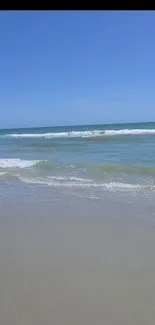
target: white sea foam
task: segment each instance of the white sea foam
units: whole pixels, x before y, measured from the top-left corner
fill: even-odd
[[[20,134],[16,133],[12,134],[8,134],[4,135],[4,137],[21,138],[48,138],[46,139],[55,138],[75,138],[79,137],[83,138],[96,137],[110,136],[119,135],[138,135],[145,134],[143,135],[151,134],[155,134],[155,129],[122,129],[116,130],[110,129],[112,130],[102,130],[82,131],[77,131],[54,133],[26,133]]]
[[[36,160],[30,160],[14,159],[0,159],[0,168],[26,168],[30,167],[34,165],[38,162],[40,161]]]
[[[56,187],[77,188],[98,188],[107,190],[112,191],[132,191],[143,190],[147,190],[152,189],[150,190],[155,190],[155,185],[149,186],[137,184],[131,184],[116,182],[102,183],[98,183],[91,181],[93,180],[82,179],[74,177],[67,178],[63,177],[35,177],[31,178],[23,177],[19,177],[20,180],[26,183],[34,184],[38,184],[47,186]]]
[[[106,130],[105,135],[134,135],[149,134],[155,134],[155,129],[124,129],[122,130]]]
[[[69,177],[55,176],[51,176],[48,178],[60,181],[68,181],[83,182],[81,183],[86,182],[93,182],[93,180],[81,178],[75,177]]]
[[[6,172],[0,172],[0,176],[3,176],[7,174]]]

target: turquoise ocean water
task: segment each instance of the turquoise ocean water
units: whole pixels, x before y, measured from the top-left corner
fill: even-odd
[[[35,184],[35,186],[50,186],[51,188],[72,189],[81,193],[84,192],[89,196],[95,196],[96,191],[100,191],[100,195],[104,195],[104,191],[155,191],[155,123],[138,123],[136,124],[90,125],[81,126],[38,128],[0,130],[0,180],[1,184],[12,183],[16,184],[19,182],[23,184]]]

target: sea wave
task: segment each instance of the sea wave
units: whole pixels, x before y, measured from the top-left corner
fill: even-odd
[[[17,159],[13,159],[9,158],[11,159],[0,159],[0,168],[27,168],[31,167],[35,165],[40,161],[36,160],[27,160]]]
[[[0,177],[6,175],[8,173],[6,172],[0,172]]]
[[[155,134],[155,129],[120,129],[118,130],[111,129],[107,130],[101,130],[77,131],[65,132],[45,133],[15,133],[3,135],[3,137],[14,138],[48,138],[46,139],[55,138],[88,138],[108,136],[125,135],[142,135]]]
[[[125,163],[120,163],[120,164],[104,162],[102,163],[89,162],[85,161],[81,162],[75,162],[68,164],[58,163],[57,161],[49,160],[25,160],[18,158],[5,158],[0,160],[0,173],[4,173],[4,169],[27,169],[32,167],[33,169],[42,170],[49,172],[53,170],[59,170],[63,172],[67,169],[67,170],[71,170],[72,175],[73,173],[73,169],[77,170],[81,172],[87,171],[90,175],[99,175],[103,176],[105,174],[113,175],[114,174],[129,174],[146,175],[155,176],[155,165],[140,165]],[[60,176],[62,180],[64,176]],[[74,177],[71,176],[73,181]]]
[[[55,187],[76,188],[83,188],[87,189],[90,188],[95,188],[112,191],[136,191],[147,190],[145,191],[155,190],[155,185],[153,184],[142,185],[140,184],[132,184],[117,182],[106,182],[108,183],[95,182],[92,180],[83,179],[77,178],[63,178],[63,182],[62,183],[62,178],[58,177],[31,177],[31,178],[19,176],[19,179],[24,182],[30,184],[37,184],[47,186]]]
[[[120,163],[120,164],[104,162],[103,163],[89,162],[85,161],[81,162],[75,162],[68,164],[62,164],[55,162],[57,161],[49,160],[41,160],[33,162],[34,167],[37,168],[45,170],[52,170],[56,168],[61,170],[62,169],[77,169],[80,171],[88,171],[94,175],[100,173],[102,176],[104,173],[111,174],[117,173],[132,174],[151,175],[155,175],[155,165],[143,165],[124,163]]]
[[[102,180],[98,181],[94,179],[89,179],[85,177],[67,176],[56,175],[54,176],[36,176],[31,174],[23,175],[23,173],[13,169],[12,171],[12,169],[5,172],[0,172],[0,179],[3,181],[20,181],[29,184],[48,186],[55,188],[59,187],[62,188],[73,188],[90,190],[95,189],[114,191],[155,191],[155,185],[154,181],[141,184],[137,183],[133,184],[121,181],[110,181],[110,179],[106,181]]]

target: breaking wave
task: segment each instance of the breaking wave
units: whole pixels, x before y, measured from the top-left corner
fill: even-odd
[[[110,129],[112,130],[101,130],[77,131],[65,132],[45,133],[15,133],[3,135],[3,137],[16,138],[48,138],[46,139],[55,138],[88,138],[108,136],[125,135],[142,135],[155,134],[155,129],[122,129],[116,130]]]
[[[0,173],[4,173],[4,169],[18,169],[33,168],[43,170],[52,170],[59,169],[64,171],[64,169],[68,169],[72,170],[73,169],[77,169],[81,171],[87,170],[93,172],[93,174],[97,172],[97,173],[101,173],[102,176],[103,174],[104,173],[110,174],[117,173],[134,174],[151,175],[155,175],[155,166],[153,165],[140,165],[124,163],[117,164],[113,163],[95,163],[83,161],[84,162],[76,162],[68,164],[61,164],[55,161],[51,160],[25,160],[18,158],[13,159],[11,158],[3,158],[5,159],[0,159],[0,169],[2,169]],[[63,175],[61,178],[63,179]]]
[[[0,159],[0,168],[27,168],[31,167],[35,165],[40,161],[36,160],[27,160],[17,159],[13,159],[9,158],[11,159]]]

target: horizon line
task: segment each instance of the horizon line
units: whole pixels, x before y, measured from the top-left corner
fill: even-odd
[[[53,128],[70,127],[91,126],[108,125],[116,125],[121,124],[119,125],[128,124],[134,124],[155,123],[155,121],[141,121],[137,122],[121,122],[107,123],[103,123],[87,124],[78,124],[74,125],[76,124],[71,125],[73,124],[67,125],[60,125],[44,126],[46,125],[42,126],[35,126],[19,127],[14,127],[0,128],[0,131],[7,130],[11,130],[9,129],[13,130],[16,129],[14,130],[21,129],[31,129],[36,128],[34,129],[47,128]]]

